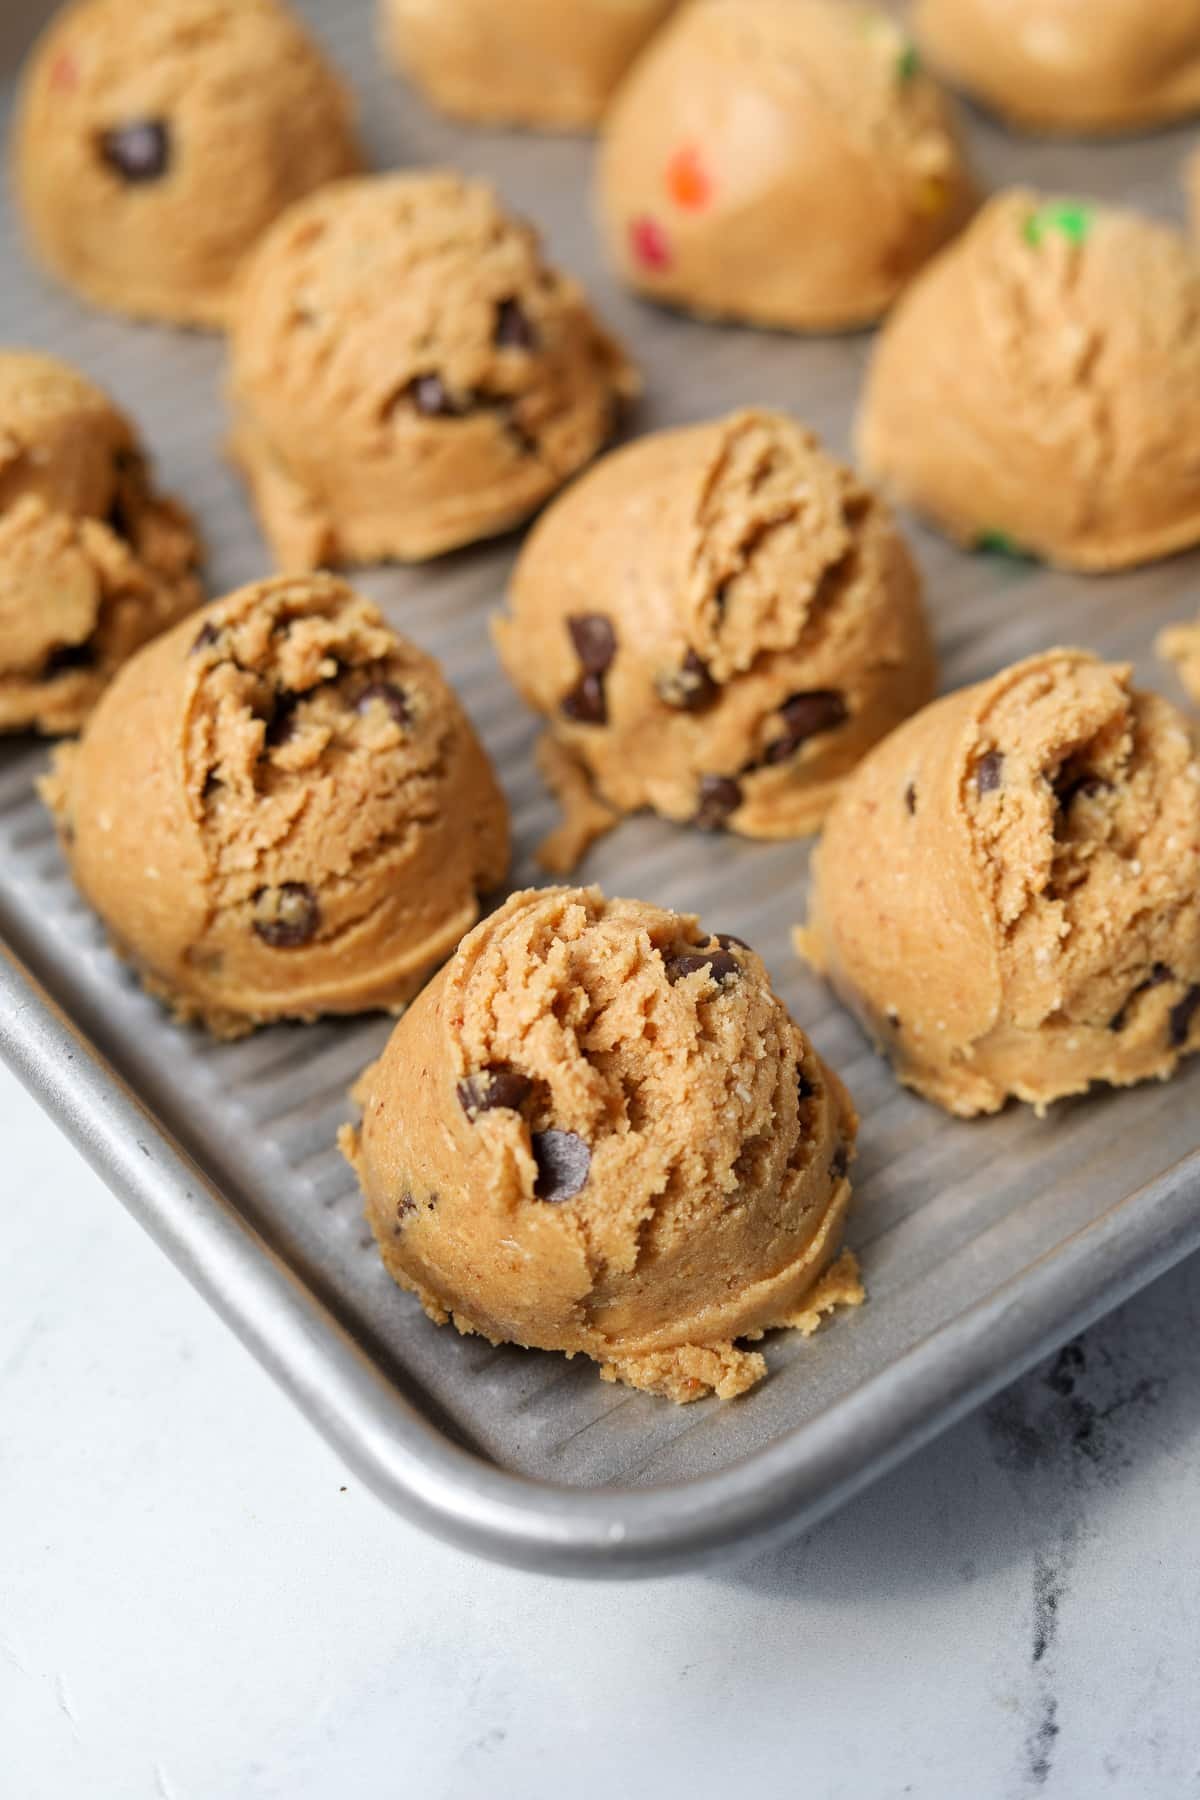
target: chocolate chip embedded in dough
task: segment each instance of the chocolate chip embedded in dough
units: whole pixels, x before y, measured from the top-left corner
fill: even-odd
[[[288,742],[294,734],[297,724],[297,713],[300,696],[289,691],[283,691],[276,696],[273,710],[267,722],[264,734],[264,747],[276,748]]]
[[[563,698],[559,706],[563,715],[577,723],[593,725],[603,725],[607,723],[607,702],[601,675],[585,674]]]
[[[401,1194],[396,1207],[396,1221],[398,1226],[402,1226],[406,1218],[417,1212],[417,1202],[411,1192],[406,1191]]]
[[[1171,971],[1167,965],[1157,961],[1153,966],[1150,973],[1145,979],[1135,986],[1122,1006],[1109,1022],[1109,1029],[1114,1032],[1125,1030],[1131,1005],[1136,998],[1171,979]]]
[[[743,971],[739,960],[730,951],[720,949],[713,951],[683,951],[664,957],[664,966],[669,982],[674,985],[700,970],[704,970],[716,986],[723,986],[740,977]]]
[[[531,351],[538,347],[537,335],[524,310],[516,299],[511,297],[502,301],[497,309],[494,342],[497,347]]]
[[[472,1122],[482,1113],[496,1109],[519,1110],[532,1089],[532,1082],[518,1071],[497,1067],[491,1067],[468,1076],[456,1083],[456,1094],[463,1111]]]
[[[366,714],[374,703],[383,706],[397,725],[404,726],[411,722],[411,716],[405,691],[393,682],[375,681],[364,688],[354,699],[354,710],[361,715]]]
[[[1112,785],[1108,780],[1092,772],[1070,775],[1062,771],[1053,785],[1059,807],[1065,814],[1078,797],[1094,798],[1103,792],[1110,790]]]
[[[171,158],[170,130],[164,120],[152,119],[127,122],[104,131],[99,138],[100,153],[106,164],[128,184],[137,185],[157,181],[167,173]]]
[[[578,723],[601,725],[607,723],[608,714],[604,678],[616,657],[617,639],[610,620],[604,614],[582,614],[568,617],[566,624],[575,653],[585,673],[560,703],[562,714]]]
[[[1193,1020],[1200,1008],[1200,983],[1190,987],[1186,994],[1171,1010],[1169,1016],[1169,1032],[1171,1047],[1181,1049],[1186,1046],[1190,1035]]]
[[[255,896],[253,930],[270,948],[285,949],[302,947],[311,941],[319,928],[321,916],[319,904],[313,890],[305,884],[290,881],[279,886],[260,889]]]
[[[567,619],[567,628],[579,662],[586,673],[600,675],[606,673],[615,659],[617,648],[616,636],[611,620],[603,613],[571,615]]]
[[[784,725],[784,733],[767,746],[763,759],[769,766],[786,760],[811,738],[837,728],[848,720],[849,712],[843,693],[833,690],[815,690],[791,696],[779,709]]]
[[[201,628],[190,648],[189,655],[195,655],[215,645],[219,642],[221,635],[220,629],[211,622],[206,622]]]
[[[980,760],[976,769],[976,785],[978,794],[982,796],[1000,789],[1003,784],[1004,754],[996,749],[986,753]]]
[[[438,374],[430,372],[416,377],[410,382],[406,391],[418,412],[427,417],[460,417],[463,410]]]
[[[655,687],[660,699],[667,705],[677,710],[698,711],[710,704],[720,691],[717,683],[713,680],[707,665],[694,649],[689,648],[680,668],[657,676]]]
[[[534,1192],[537,1199],[553,1204],[561,1203],[577,1195],[586,1184],[590,1170],[591,1152],[585,1141],[574,1132],[550,1129],[531,1134],[531,1145],[537,1168],[537,1174]]]
[[[740,784],[731,777],[711,775],[702,777],[699,784],[698,806],[692,822],[702,829],[714,831],[723,827],[730,816],[741,806],[744,797]]]
[[[61,645],[49,654],[43,666],[43,676],[48,677],[73,670],[86,669],[96,666],[97,650],[94,640],[90,639],[78,644]]]

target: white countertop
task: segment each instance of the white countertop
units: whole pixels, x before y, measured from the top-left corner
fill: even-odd
[[[756,1789],[813,1800],[999,1800],[1028,1795],[1174,1800],[1200,1792],[1200,1555],[1200,1259],[1194,1259],[789,1550],[719,1575],[607,1586],[532,1577],[486,1566],[421,1536],[364,1493],[5,1072],[0,1073],[5,1202],[0,1270],[0,1795],[5,1800],[384,1800],[425,1793],[442,1800],[706,1799]]]

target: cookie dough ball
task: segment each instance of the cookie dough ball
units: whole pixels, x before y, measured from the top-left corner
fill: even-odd
[[[401,1006],[479,916],[478,893],[498,885],[508,863],[508,811],[486,756],[435,662],[389,629],[375,608],[333,576],[263,581],[214,604],[136,656],[108,691],[79,744],[61,749],[43,792],[55,815],[75,881],[145,982],[182,1019],[199,1019],[221,1036],[235,1036],[268,1021]]]
[[[779,1325],[812,1330],[821,1312],[862,1297],[852,1258],[837,1262],[857,1120],[847,1096],[775,996],[759,957],[737,939],[707,934],[693,918],[635,901],[608,901],[594,889],[521,892],[477,928],[411,1008],[361,1085],[363,1127],[341,1139],[364,1188],[367,1213],[389,1273],[419,1296],[430,1317],[492,1340],[591,1356],[607,1377],[681,1401],[742,1393],[766,1373],[763,1357],[737,1345]]]
[[[287,204],[359,166],[347,94],[299,22],[276,0],[78,0],[58,15],[35,48],[24,79],[15,138],[16,190],[34,248],[49,270],[98,305],[136,316],[201,326],[226,323],[237,266],[248,249]]]
[[[233,326],[234,455],[244,471],[276,558],[288,570],[389,559],[419,560],[510,528],[524,519],[608,440],[638,383],[632,367],[595,321],[580,286],[543,262],[537,233],[502,210],[491,189],[449,173],[387,176],[336,185],[292,209],[272,230],[248,265]]]
[[[918,0],[913,26],[923,51],[941,74],[1013,124],[1038,131],[1094,133],[1120,132],[1167,121],[1200,110],[1200,4],[1191,0],[1039,0]]]
[[[512,577],[509,618],[496,624],[497,645],[509,675],[570,759],[585,769],[601,798],[619,813],[650,807],[667,818],[776,839],[815,830],[841,781],[869,747],[933,695],[936,670],[915,567],[886,509],[804,429],[782,414],[745,410],[718,421],[647,436],[606,458],[552,507],[530,537]]]
[[[600,183],[602,222],[611,260],[629,283],[649,296],[703,313],[798,330],[827,330],[864,324],[880,316],[916,270],[962,224],[971,190],[948,107],[898,27],[885,15],[847,0],[708,0],[686,8],[641,57],[617,95],[606,121]]]
[[[1128,212],[1016,191],[993,200],[966,234],[915,283],[882,332],[868,377],[858,425],[858,449],[866,471],[956,539],[1034,554],[1069,569],[1100,571],[1137,565],[1200,541],[1200,255],[1175,231]]]
[[[1200,617],[1195,623],[1171,627],[1160,634],[1156,645],[1159,655],[1174,666],[1180,679],[1190,695],[1200,705]]]
[[[174,501],[156,495],[134,429],[103,392],[64,363],[25,351],[0,351],[0,731],[68,732],[78,729],[115,672],[137,648],[202,602],[199,545],[188,515]]]
[[[616,84],[648,38],[673,10],[677,0],[530,0],[436,0],[381,0],[381,26],[386,50],[397,69],[411,78],[445,111],[470,120],[569,130],[589,127],[598,121]]]
[[[1171,1074],[1187,1051],[1200,1049],[1200,743],[1182,715],[1162,698],[1132,689],[1129,671],[1074,650],[1054,650],[930,706],[881,745],[848,783],[830,817],[814,863],[814,909],[802,944],[893,1063],[901,1080],[960,1116],[997,1111],[1010,1096],[1044,1107],[1099,1080],[1121,1086]]]

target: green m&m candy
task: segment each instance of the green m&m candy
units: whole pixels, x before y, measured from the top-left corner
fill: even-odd
[[[1025,220],[1023,231],[1026,242],[1035,248],[1041,246],[1049,236],[1056,234],[1066,238],[1071,244],[1080,245],[1086,241],[1095,221],[1095,208],[1085,203],[1074,201],[1052,201],[1031,213]]]

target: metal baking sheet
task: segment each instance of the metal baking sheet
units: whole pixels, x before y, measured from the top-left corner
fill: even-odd
[[[1200,1057],[1173,1083],[1064,1103],[1042,1122],[1018,1107],[991,1121],[955,1122],[901,1090],[824,988],[796,963],[788,933],[806,909],[807,847],[706,839],[645,817],[630,821],[592,853],[585,872],[613,891],[700,910],[710,925],[754,940],[797,1017],[851,1086],[864,1119],[850,1239],[863,1261],[871,1303],[806,1341],[781,1333],[766,1343],[771,1378],[743,1400],[682,1408],[601,1383],[591,1365],[438,1332],[382,1272],[334,1138],[352,1078],[385,1040],[387,1020],[272,1029],[231,1047],[173,1027],[119,967],[68,881],[33,786],[46,752],[24,741],[0,748],[0,1049],[137,1215],[356,1470],[387,1502],[446,1537],[496,1558],[545,1569],[621,1574],[697,1563],[810,1523],[1067,1336],[1200,1243]],[[870,336],[808,341],[694,323],[644,306],[619,292],[600,266],[588,212],[591,142],[460,129],[436,117],[377,66],[367,0],[311,0],[305,9],[361,92],[365,135],[379,165],[451,163],[488,176],[544,229],[554,256],[585,279],[601,312],[632,346],[648,378],[640,430],[712,415],[737,404],[768,401],[794,409],[844,454]],[[127,324],[87,311],[28,267],[8,205],[0,216],[0,341],[61,352],[107,385],[142,423],[165,483],[196,508],[207,537],[214,594],[268,572],[266,555],[237,483],[222,460],[221,341]],[[1130,575],[1085,581],[955,550],[913,525],[949,686],[977,678],[1034,649],[1067,640],[1136,662],[1141,678],[1181,697],[1150,651],[1158,626],[1196,611],[1200,556]],[[399,626],[440,657],[486,739],[514,806],[518,851],[513,884],[539,880],[530,852],[553,817],[531,760],[535,728],[496,667],[485,632],[518,545],[515,538],[412,570],[369,571],[360,581]],[[1178,217],[1182,131],[1104,147],[1023,142],[972,116],[970,136],[984,178],[1123,198]],[[20,50],[50,8],[6,0],[0,24],[5,113]]]

